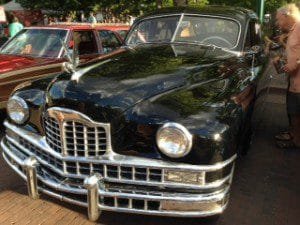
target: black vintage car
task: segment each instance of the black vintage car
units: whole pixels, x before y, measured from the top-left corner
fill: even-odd
[[[229,192],[234,170],[234,163],[238,153],[244,153],[249,144],[251,135],[250,119],[255,96],[257,81],[264,68],[260,28],[257,17],[252,11],[240,8],[210,6],[206,8],[196,9],[169,9],[137,19],[127,37],[125,46],[115,54],[87,67],[78,69],[73,73],[60,74],[53,79],[45,79],[20,85],[11,96],[7,106],[9,117],[5,123],[6,134],[1,143],[3,157],[13,170],[27,181],[29,195],[33,198],[38,198],[40,192],[68,202],[87,207],[90,220],[96,220],[102,210],[155,215],[191,217],[209,216],[222,213],[228,204]]]

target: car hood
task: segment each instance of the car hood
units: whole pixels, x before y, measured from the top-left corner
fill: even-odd
[[[12,55],[0,54],[0,74],[7,72],[11,72],[10,71],[22,69],[35,66],[37,65],[46,64],[51,62],[54,61],[53,59],[37,58],[20,56],[16,55]]]
[[[63,106],[85,112],[90,115],[94,115],[95,110],[102,113],[106,112],[106,116],[97,119],[103,120],[113,114],[119,114],[132,107],[142,101],[169,92],[175,91],[181,88],[219,78],[222,74],[220,68],[231,61],[236,58],[236,55],[230,52],[219,49],[200,46],[182,45],[144,45],[132,49],[128,49],[114,57],[77,72],[78,76],[78,80],[72,80],[71,76],[63,75],[56,80],[49,89],[48,98],[49,107],[54,106]]]

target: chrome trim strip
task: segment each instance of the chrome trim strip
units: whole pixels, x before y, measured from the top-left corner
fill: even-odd
[[[195,202],[199,202],[199,201],[207,203],[212,202],[220,201],[229,193],[230,187],[231,186],[227,186],[227,187],[220,191],[207,194],[185,194],[179,195],[181,194],[176,193],[172,195],[171,194],[163,196],[147,195],[139,194],[135,194],[116,192],[112,192],[99,190],[99,192],[100,196],[105,197],[109,197],[128,198],[132,198],[140,200],[159,201],[166,200],[173,201],[178,201],[191,202],[191,203]]]
[[[87,203],[79,201],[77,201],[73,199],[58,194],[50,191],[44,188],[39,187],[39,190],[44,193],[52,197],[59,199],[61,201],[67,202],[73,204],[84,207],[88,207]]]
[[[1,74],[0,79],[0,80],[3,79],[13,76],[15,76],[21,74],[37,71],[45,69],[57,68],[57,67],[61,68],[62,64],[63,63],[54,63],[56,64],[51,64],[40,66],[32,67],[20,70],[16,70],[9,72]]]
[[[101,210],[119,212],[128,213],[132,213],[144,215],[162,216],[179,217],[205,217],[212,216],[218,214],[220,214],[227,208],[228,204],[227,202],[226,204],[219,209],[220,210],[210,211],[181,211],[183,212],[177,211],[165,211],[143,210],[133,209],[119,208],[111,207],[100,205]]]
[[[233,171],[227,176],[222,179],[216,181],[211,183],[206,183],[205,186],[201,186],[197,185],[189,184],[173,183],[164,181],[162,182],[149,181],[133,180],[125,180],[127,179],[120,180],[116,178],[109,178],[107,175],[107,166],[104,166],[103,176],[104,176],[106,181],[122,183],[135,185],[156,186],[162,186],[173,188],[187,188],[191,189],[202,190],[220,187],[231,180],[233,176]],[[87,175],[80,175],[70,174],[59,170],[55,167],[51,165],[47,162],[40,158],[36,156],[40,163],[44,166],[49,168],[61,176],[63,176],[67,178],[74,178],[85,179]],[[7,139],[21,149],[27,154],[31,156],[35,156],[25,148],[22,146],[15,140],[7,136],[6,137]],[[1,145],[2,146],[3,144],[3,149],[8,147],[5,146],[3,141],[2,140]],[[114,164],[114,161],[109,162]],[[76,169],[79,169],[78,165]],[[162,176],[162,179],[164,179],[164,176]],[[108,165],[109,164],[103,163],[104,164]],[[135,172],[135,166],[134,168],[133,166],[134,170]]]
[[[172,38],[171,37],[171,42],[174,42],[178,31],[183,19],[185,14],[183,13],[181,13],[180,18],[177,25]]]

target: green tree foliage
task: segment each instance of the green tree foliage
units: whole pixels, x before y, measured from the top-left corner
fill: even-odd
[[[108,9],[116,15],[128,14],[133,15],[138,15],[142,12],[147,12],[160,7],[167,7],[179,5],[183,5],[187,4],[191,6],[202,6],[208,4],[213,4],[235,6],[239,6],[249,8],[257,12],[258,5],[261,0],[192,0],[100,0],[48,0],[17,0],[22,6],[26,8],[37,9],[47,9],[60,11],[64,12],[68,12],[78,10],[82,10],[86,11],[91,10]],[[265,12],[274,12],[278,8],[283,5],[287,3],[299,3],[299,0],[265,0]],[[1,5],[9,0],[0,0]]]
[[[66,11],[66,12],[76,10],[88,9],[90,8],[98,2],[97,0],[41,0],[17,0],[23,7],[31,9],[45,9],[49,10]]]
[[[142,12],[149,11],[156,9],[157,4],[157,0],[101,0],[103,1],[98,1],[98,2],[95,7],[99,9],[99,8],[103,9],[107,8],[111,10],[115,15],[129,14],[134,15],[138,15]]]
[[[0,5],[4,4],[10,1],[11,0],[0,0]]]
[[[246,0],[240,1],[242,0],[209,0],[209,3],[212,4],[235,6],[238,6],[253,9],[251,10],[257,11],[259,5],[261,0]],[[299,0],[265,0],[265,12],[273,12],[280,7],[288,3],[299,3]]]

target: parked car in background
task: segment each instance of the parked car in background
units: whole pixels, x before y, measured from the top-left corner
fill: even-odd
[[[239,152],[245,152],[251,140],[251,130],[250,121],[256,93],[256,85],[264,67],[265,58],[262,51],[262,43],[258,19],[254,12],[241,8],[209,6],[201,9],[185,8],[166,9],[137,19],[128,33],[124,47],[116,54],[107,57],[95,64],[80,69],[73,73],[64,73],[53,79],[42,79],[20,87],[15,90],[8,102],[8,119],[5,123],[6,134],[1,143],[3,157],[10,167],[27,181],[29,194],[33,198],[37,198],[41,192],[67,202],[87,207],[90,220],[97,220],[101,210],[154,215],[185,217],[200,217],[221,214],[228,205],[231,184],[233,177],[235,160]]]
[[[119,34],[122,38],[122,39],[126,39],[125,38],[130,28],[130,26],[125,24],[115,24],[111,23],[113,24],[100,24],[95,26],[98,27],[102,29],[102,30],[106,29],[107,30],[114,31]]]
[[[8,37],[7,24],[5,23],[1,23],[0,21],[0,47],[8,40],[7,35]]]
[[[62,65],[66,60],[66,53],[62,45],[63,40],[71,52],[73,48],[77,49],[80,61],[80,64],[84,64],[95,58],[100,57],[104,54],[119,48],[124,42],[118,33],[109,30],[109,26],[103,29],[100,27],[95,28],[94,26],[88,24],[64,23],[60,23],[41,27],[29,27],[24,29],[3,45],[0,49],[0,109],[5,107],[9,95],[15,86],[23,82],[39,78],[56,74],[62,71]],[[102,35],[106,33],[109,35]]]
[[[125,37],[127,33],[130,28],[130,26],[122,24],[102,24],[100,23],[95,25],[95,29],[98,31],[100,38],[101,39],[104,52],[109,52],[119,47],[123,44],[122,41]]]

